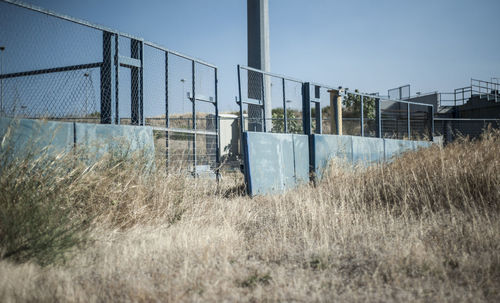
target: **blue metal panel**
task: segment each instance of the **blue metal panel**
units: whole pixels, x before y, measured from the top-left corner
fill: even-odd
[[[389,162],[395,157],[399,155],[404,152],[414,149],[414,145],[413,141],[404,140],[390,139],[383,139],[384,141],[384,157],[385,161]]]
[[[30,153],[37,157],[43,154],[51,156],[55,156],[59,154],[68,152],[72,149],[74,142],[73,123],[67,122],[56,122],[36,120],[3,118],[0,118],[0,152],[2,152],[3,156],[12,157],[12,159],[25,157]]]
[[[384,144],[383,139],[375,138],[352,136],[353,164],[358,164],[367,165],[375,163],[379,163],[384,161]]]
[[[142,153],[151,163],[154,159],[154,144],[152,127],[137,127],[125,125],[105,125],[93,124],[75,123],[75,139],[76,145],[85,148],[89,155],[89,159],[92,161],[98,160],[103,155],[108,152],[119,153],[119,156],[128,157],[137,152]]]
[[[308,136],[302,135],[293,134],[292,136],[294,147],[293,153],[294,153],[295,182],[297,185],[309,182],[309,172],[310,168],[309,161],[309,143]]]
[[[326,169],[331,159],[336,158],[341,162],[352,164],[353,153],[352,146],[352,136],[324,135],[313,134],[311,142],[312,146],[311,151],[313,155],[311,162],[314,174],[316,179],[321,179],[324,169]]]
[[[243,132],[243,144],[245,160],[245,169],[248,192],[251,196],[274,193],[280,193],[288,189],[295,187],[298,183],[308,182],[309,166],[308,141],[308,137],[304,135],[281,134],[277,134],[257,132]]]

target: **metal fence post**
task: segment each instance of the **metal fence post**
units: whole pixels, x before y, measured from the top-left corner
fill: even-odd
[[[112,124],[112,106],[118,103],[117,92],[117,83],[118,79],[117,70],[117,36],[110,32],[103,32],[103,61],[100,69],[101,77],[101,94],[100,117],[101,115],[100,123],[105,124]],[[116,115],[118,115],[118,108],[116,105]]]
[[[141,61],[140,67],[131,67],[131,124],[136,125],[144,125],[143,116],[143,45],[142,41],[131,39],[131,58],[137,59]]]
[[[193,139],[192,146],[193,152],[192,156],[193,164],[193,171],[195,178],[196,176],[196,166],[197,162],[196,153],[196,141],[197,137],[196,132],[197,127],[196,114],[196,93],[195,86],[196,88],[195,82],[196,78],[195,77],[195,61],[191,61],[192,63],[192,94],[191,98],[192,104],[192,120],[193,118],[192,127],[193,131],[194,129],[193,135]]]
[[[364,97],[362,94],[360,104],[360,120],[361,132],[361,136],[364,137]]]
[[[169,67],[168,52],[165,52],[165,116],[166,118],[165,125],[167,129],[170,127],[169,114],[169,102],[168,91],[169,93],[168,87],[169,79],[168,75]],[[166,140],[166,169],[168,173],[168,171],[170,158],[169,155],[169,132],[167,131],[165,132]]]
[[[316,122],[315,133],[320,134],[322,134],[322,119],[321,106],[320,102],[314,102],[315,104],[315,120]]]
[[[244,129],[244,125],[243,106],[241,90],[241,78],[240,74],[241,70],[240,65],[237,65],[238,85],[239,101],[240,123],[240,146],[241,144],[241,140],[243,136]],[[241,147],[240,150],[242,150]]]
[[[378,99],[375,99],[375,103],[376,121],[376,135],[378,138],[382,138],[382,127],[381,112],[381,108],[380,104],[381,102],[380,98],[376,98]]]
[[[267,119],[271,118],[269,117],[267,117],[266,112],[267,108],[266,107],[266,101],[265,101],[268,96],[265,96],[265,94],[264,79],[265,75],[261,73],[261,82],[260,89],[261,87],[262,104],[261,109],[262,107],[262,131],[265,132],[271,131],[271,129],[267,129]],[[271,126],[272,124],[272,119],[271,121]]]
[[[219,113],[218,92],[218,71],[216,67],[214,70],[215,84],[214,82],[215,87],[215,91],[214,95],[215,99],[215,117],[216,145],[216,155],[215,159],[216,165],[216,179],[218,183],[220,180],[220,124]]]
[[[285,80],[286,79],[282,78],[282,86],[283,104],[284,126],[284,133],[288,133],[288,127],[287,112],[286,103],[285,84]]]
[[[431,122],[430,132],[429,136],[431,141],[434,141],[434,112],[434,108],[431,104],[430,109],[429,117]]]
[[[411,124],[410,126],[411,120],[411,104],[409,103],[407,103],[407,125],[408,139],[411,139]]]
[[[311,113],[310,90],[310,86],[309,82],[306,82],[302,84],[302,98],[303,118],[303,122],[304,134],[309,135],[311,134]]]

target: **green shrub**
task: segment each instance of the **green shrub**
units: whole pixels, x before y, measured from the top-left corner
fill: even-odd
[[[63,260],[67,252],[86,241],[86,231],[89,224],[89,219],[77,213],[77,208],[74,201],[70,197],[68,188],[77,178],[82,169],[71,167],[76,165],[72,156],[66,155],[59,159],[52,159],[47,156],[39,155],[35,157],[31,154],[19,160],[7,161],[4,152],[0,157],[1,170],[0,183],[0,259],[9,259],[17,262],[34,261],[42,266]]]

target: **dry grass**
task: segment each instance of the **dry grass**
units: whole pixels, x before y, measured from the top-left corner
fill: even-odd
[[[68,198],[79,206],[79,215],[93,218],[90,230],[92,242],[84,249],[76,248],[65,262],[42,267],[34,262],[17,263],[9,259],[0,261],[0,302],[25,301],[379,301],[500,301],[500,133],[491,132],[480,141],[455,143],[444,148],[436,147],[407,154],[390,164],[362,170],[342,170],[333,164],[326,179],[316,186],[305,186],[283,195],[250,198],[239,195],[241,176],[226,176],[219,189],[212,181],[191,180],[173,176],[165,177],[161,172],[149,177],[136,170],[137,166],[121,163],[79,169],[77,177],[66,185]],[[49,190],[40,184],[39,193]]]

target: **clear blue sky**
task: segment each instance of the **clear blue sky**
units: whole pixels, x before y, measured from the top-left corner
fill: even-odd
[[[321,0],[269,0],[270,24],[271,70],[276,73],[284,74],[305,80],[360,89],[367,92],[387,93],[387,89],[405,84],[412,84],[412,93],[438,90],[445,92],[468,84],[471,77],[488,80],[492,77],[500,77],[500,0],[353,0],[349,1]],[[28,3],[135,35],[177,51],[191,55],[219,66],[219,86],[222,109],[235,108],[234,97],[237,93],[236,64],[247,64],[246,17],[246,0],[173,0],[163,1],[85,0],[24,0]]]

